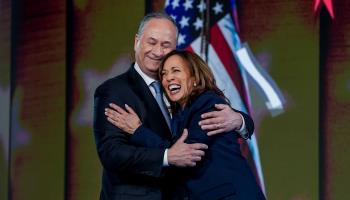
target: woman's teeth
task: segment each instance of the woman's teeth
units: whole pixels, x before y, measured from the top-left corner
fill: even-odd
[[[174,94],[180,91],[181,87],[181,85],[177,84],[170,84],[168,87],[169,90],[171,94]]]

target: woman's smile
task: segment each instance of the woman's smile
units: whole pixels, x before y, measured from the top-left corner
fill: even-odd
[[[179,103],[183,108],[187,101],[187,99],[191,93],[193,88],[194,78],[191,74],[187,63],[179,55],[175,55],[168,58],[164,64],[163,69],[161,73],[162,77],[162,83],[168,96],[171,101]]]

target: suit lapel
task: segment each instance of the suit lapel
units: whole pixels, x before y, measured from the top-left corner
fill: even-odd
[[[133,66],[129,69],[128,74],[128,76],[130,81],[129,83],[133,91],[139,96],[141,101],[143,101],[143,103],[147,111],[147,115],[145,118],[147,122],[146,123],[158,134],[171,138],[171,134],[168,126],[167,125],[166,121],[156,101],[144,80],[142,78],[136,71]]]

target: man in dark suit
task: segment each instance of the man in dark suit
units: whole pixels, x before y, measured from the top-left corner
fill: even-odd
[[[158,148],[146,148],[132,145],[129,141],[129,136],[106,120],[105,110],[111,102],[121,106],[128,104],[140,117],[144,125],[158,134],[163,138],[170,141],[172,136],[167,121],[167,116],[158,104],[155,97],[157,91],[150,85],[157,80],[158,67],[161,60],[167,53],[176,48],[176,43],[178,30],[174,21],[164,13],[153,13],[148,15],[142,20],[137,35],[136,33],[134,48],[136,61],[126,73],[106,81],[97,88],[95,92],[94,119],[94,132],[97,149],[103,168],[101,199],[154,200],[167,198],[162,196],[163,186],[167,186],[167,181],[163,176],[167,166],[186,167],[194,166],[201,159],[207,146],[199,143],[187,144],[182,141],[178,141],[168,149]],[[230,109],[221,108],[222,111],[207,114],[208,119],[202,121],[202,127],[209,130],[213,133],[218,133],[228,130],[237,129],[244,126],[243,117]]]

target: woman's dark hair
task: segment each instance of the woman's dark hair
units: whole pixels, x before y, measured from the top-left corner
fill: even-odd
[[[161,82],[163,80],[162,73],[164,66],[165,62],[172,56],[176,55],[181,57],[186,63],[192,77],[194,77],[196,86],[194,86],[191,93],[187,98],[187,103],[191,103],[198,95],[205,91],[212,91],[220,96],[224,97],[226,101],[228,101],[223,92],[217,87],[215,79],[213,73],[209,67],[201,57],[194,53],[186,50],[173,50],[165,56],[160,64],[160,69],[159,67],[158,75]],[[172,112],[179,110],[179,106],[173,103],[171,103]]]

